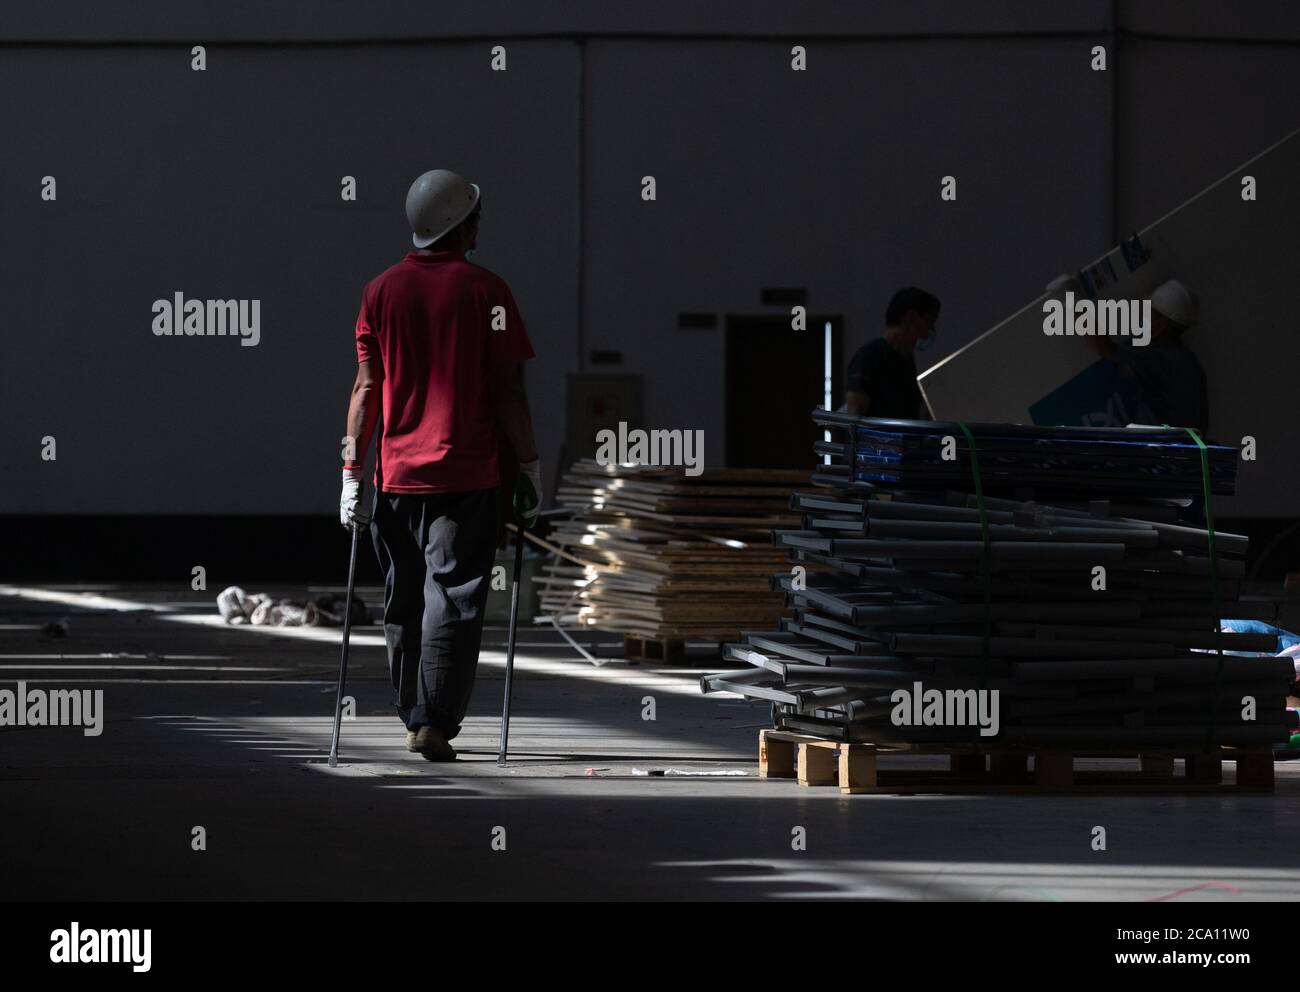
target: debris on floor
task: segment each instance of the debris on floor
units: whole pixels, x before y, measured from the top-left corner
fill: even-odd
[[[41,627],[41,633],[45,638],[55,639],[67,637],[69,633],[69,622],[67,617],[62,617],[55,621],[48,623]]]
[[[276,600],[264,593],[249,594],[239,586],[229,586],[217,596],[218,611],[228,624],[286,627],[303,626],[342,627],[346,598],[332,593],[300,600],[285,598]],[[369,610],[359,598],[353,597],[351,623],[364,624],[372,622]]]

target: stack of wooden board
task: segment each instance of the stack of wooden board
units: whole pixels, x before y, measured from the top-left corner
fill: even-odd
[[[556,502],[575,511],[573,518],[555,525],[550,538],[564,549],[567,559],[549,567],[542,579],[541,608],[560,623],[575,624],[649,640],[735,639],[745,627],[769,625],[784,615],[783,592],[770,589],[768,576],[784,562],[785,552],[771,544],[770,529],[797,526],[799,518],[789,506],[791,490],[806,481],[806,472],[760,469],[717,469],[691,478],[680,469],[600,465],[590,459],[576,463],[562,479]]]
[[[1296,677],[1294,659],[1270,657],[1278,642],[1273,635],[1221,632],[1220,618],[1274,619],[1276,604],[1241,597],[1247,537],[1217,532],[1178,518],[1203,490],[1202,473],[1151,465],[1142,457],[1096,480],[1073,478],[1070,499],[1034,500],[1036,469],[1057,459],[1050,444],[1022,479],[1008,474],[999,488],[1017,497],[991,496],[973,480],[968,439],[957,429],[968,484],[948,465],[931,464],[919,481],[849,480],[848,459],[817,469],[816,478],[835,486],[791,496],[801,526],[774,530],[774,541],[789,550],[794,566],[771,577],[794,613],[768,632],[750,631],[723,649],[725,656],[748,667],[703,678],[704,691],[729,691],[773,704],[776,726],[844,741],[1005,744],[1022,747],[1188,748],[1210,746],[1265,746],[1288,739],[1287,690]],[[1178,436],[1134,432],[1149,460],[1185,458]],[[819,423],[865,433],[895,424],[820,415]],[[1220,457],[1214,490],[1231,489],[1235,469]],[[978,719],[997,690],[997,729]],[[843,450],[819,443],[818,450],[841,456]],[[1044,488],[1059,494],[1060,481],[1052,478]],[[1148,495],[1153,478],[1160,496]]]

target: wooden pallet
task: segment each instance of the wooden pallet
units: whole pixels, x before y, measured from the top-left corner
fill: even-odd
[[[651,639],[629,636],[624,636],[624,655],[628,660],[679,662],[685,657],[685,641],[681,639]]]
[[[656,661],[668,663],[681,663],[685,658],[685,639],[649,638],[630,636],[624,636],[624,649],[625,659],[637,661]]]
[[[837,742],[785,731],[759,730],[759,776],[766,778],[796,778],[802,786],[838,786],[841,794],[904,794],[934,792],[1011,793],[1090,792],[1273,792],[1273,755],[1271,747],[1223,748],[1210,752],[1153,751],[1149,752],[1043,749],[1003,749],[969,745],[920,747]],[[876,758],[892,754],[943,754],[949,756],[949,769],[880,769]],[[1076,770],[1075,760],[1088,757],[1134,759],[1138,766],[1127,770]],[[1222,760],[1236,763],[1236,782],[1223,783]],[[1175,775],[1177,756],[1184,760],[1184,775]]]

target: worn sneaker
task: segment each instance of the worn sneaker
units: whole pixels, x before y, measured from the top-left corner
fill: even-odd
[[[418,752],[418,747],[416,746],[417,736],[417,731],[407,730],[406,735],[406,747],[409,752]]]
[[[424,726],[414,733],[413,737],[408,735],[408,746],[412,751],[417,752],[430,761],[450,761],[456,759],[456,751],[434,727]]]

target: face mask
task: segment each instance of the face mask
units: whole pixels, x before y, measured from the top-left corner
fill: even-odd
[[[916,351],[927,351],[932,347],[937,337],[937,327],[934,327],[928,337],[918,340],[916,347]]]

